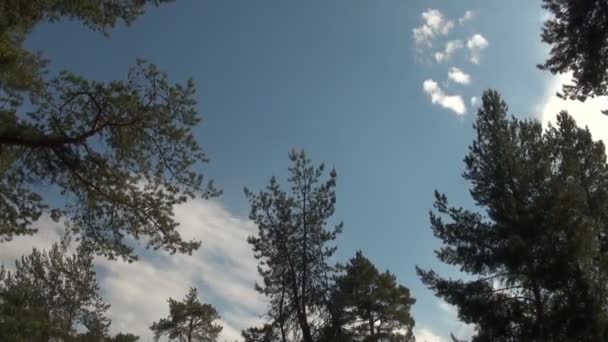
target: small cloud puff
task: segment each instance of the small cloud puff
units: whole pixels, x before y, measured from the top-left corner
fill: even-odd
[[[470,55],[469,59],[472,63],[476,64],[480,63],[481,56],[481,52],[488,47],[489,44],[487,40],[483,35],[477,33],[469,38],[466,45]]]
[[[473,19],[475,15],[474,11],[468,10],[463,14],[463,16],[458,19],[458,23],[461,25]]]
[[[466,85],[470,84],[471,80],[471,76],[458,68],[454,67],[453,67],[449,70],[448,75],[448,79],[454,82],[459,84]]]
[[[421,14],[424,23],[420,26],[413,29],[413,37],[417,46],[421,46],[432,47],[432,40],[439,35],[447,35],[454,27],[454,20],[447,20],[443,14],[438,9],[428,9]]]
[[[462,97],[458,95],[446,95],[444,91],[439,87],[438,83],[431,79],[426,79],[423,84],[423,91],[430,96],[432,104],[437,104],[444,108],[454,111],[457,115],[462,115],[466,113],[466,106]]]

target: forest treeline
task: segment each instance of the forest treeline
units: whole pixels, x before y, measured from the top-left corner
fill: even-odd
[[[24,42],[38,23],[74,20],[105,35],[118,23],[129,25],[149,7],[163,4],[167,0],[8,0],[0,2],[0,244],[10,244],[13,237],[37,234],[36,223],[44,216],[66,225],[62,239],[47,250],[34,249],[0,271],[0,341],[136,341],[140,338],[128,332],[110,334],[109,304],[102,298],[93,263],[95,256],[137,262],[137,252],[128,241],[137,240],[150,249],[190,254],[201,246],[201,241],[182,239],[174,213],[175,206],[196,198],[210,199],[222,194],[200,171],[209,160],[192,133],[200,121],[193,82],[173,83],[154,64],[138,59],[124,80],[102,82],[88,79],[66,70],[55,74],[42,54],[25,49]],[[556,123],[544,128],[538,120],[514,118],[497,90],[485,90],[474,122],[475,136],[464,159],[464,178],[469,184],[474,207],[466,208],[450,204],[447,195],[436,191],[430,222],[432,232],[441,242],[436,258],[461,270],[462,278],[447,277],[432,269],[416,268],[421,281],[441,299],[457,308],[460,321],[475,326],[471,342],[507,342],[608,341],[608,170],[605,147],[566,112],[559,113]],[[246,342],[415,341],[411,309],[416,301],[390,270],[382,271],[360,251],[347,261],[335,263],[336,240],[344,226],[335,219],[337,172],[312,161],[303,151],[290,151],[287,180],[271,178],[267,186],[257,191],[244,189],[251,208],[249,218],[258,228],[248,240],[257,261],[261,281],[254,288],[268,300],[264,323],[241,331]],[[552,47],[549,57],[539,68],[555,73],[572,73],[573,79],[558,95],[579,101],[608,94],[608,5],[605,1],[543,0],[542,5],[551,15],[544,24],[541,39]],[[169,315],[149,324],[156,340],[216,342],[221,332],[221,311],[199,300],[197,288],[193,287],[181,299],[168,298]]]

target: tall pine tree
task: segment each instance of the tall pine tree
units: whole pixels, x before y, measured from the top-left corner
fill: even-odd
[[[328,221],[334,213],[336,177],[335,170],[330,171],[328,179],[323,180],[324,165],[314,166],[304,152],[292,151],[289,155],[292,165],[289,169],[289,191],[282,190],[275,178],[271,178],[269,185],[257,194],[244,189],[251,205],[250,219],[258,226],[258,233],[248,239],[259,262],[258,270],[264,282],[256,286],[257,290],[269,298],[270,306],[267,315],[282,342],[298,336],[305,342],[313,342],[319,330],[314,321],[325,309],[325,300],[328,294],[333,269],[327,261],[335,251],[335,247],[331,244],[341,230],[341,223],[333,227],[328,227]]]
[[[477,333],[473,341],[532,341],[541,342],[564,341],[603,341],[607,339],[608,307],[607,270],[608,174],[604,144],[593,140],[588,130],[577,127],[573,119],[564,111],[558,116],[557,125],[544,130],[538,121],[507,118],[508,107],[496,91],[486,91],[475,124],[477,136],[466,156],[464,178],[472,184],[470,193],[478,209],[472,210],[450,206],[445,195],[436,193],[435,211],[430,214],[433,234],[443,241],[443,245],[436,253],[440,261],[457,267],[470,276],[464,279],[445,278],[430,270],[417,269],[423,282],[441,298],[457,307],[460,319],[477,327]]]

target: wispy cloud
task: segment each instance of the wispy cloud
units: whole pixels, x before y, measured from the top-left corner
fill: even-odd
[[[265,311],[266,302],[252,287],[258,278],[255,259],[245,239],[256,230],[252,222],[234,216],[215,201],[195,200],[176,208],[176,217],[180,223],[179,230],[183,237],[202,240],[202,247],[192,255],[168,255],[163,252],[145,252],[139,261],[130,264],[122,261],[111,261],[96,257],[96,266],[104,299],[110,304],[109,316],[112,320],[111,330],[136,333],[144,341],[153,340],[149,328],[152,322],[168,315],[167,298],[182,299],[190,286],[197,286],[202,301],[214,304],[222,317],[223,331],[219,340],[240,340],[240,331],[248,326],[258,324],[260,315]],[[6,264],[11,264],[14,259],[30,251],[33,244],[45,249],[60,238],[61,225],[47,219],[40,221],[40,233],[32,237],[23,237],[4,244],[0,250],[0,260]]]
[[[416,341],[423,342],[447,342],[447,340],[442,338],[438,335],[432,332],[432,330],[425,327],[421,328],[418,328],[414,329],[414,333]]]
[[[46,215],[43,215],[37,223],[36,227],[40,230],[35,234],[31,236],[20,236],[14,237],[11,241],[0,243],[0,262],[7,268],[12,269],[14,265],[14,260],[25,254],[29,253],[34,245],[40,249],[49,249],[53,243],[58,242],[64,231],[63,223],[58,223],[54,221]]]
[[[472,20],[474,18],[475,14],[473,11],[469,10],[467,10],[463,15],[463,16],[458,19],[458,23],[461,25],[462,25],[467,22]]]
[[[415,44],[419,46],[431,47],[433,39],[439,35],[447,35],[454,27],[454,21],[446,19],[444,15],[438,9],[428,9],[421,14],[421,16],[423,23],[422,25],[413,29],[413,36]]]
[[[471,76],[463,71],[456,67],[452,67],[448,72],[448,79],[456,83],[464,85],[469,85],[471,82]]]
[[[443,300],[439,300],[438,305],[439,309],[444,313],[443,317],[445,325],[450,329],[452,334],[456,337],[461,340],[469,340],[475,334],[474,325],[468,324],[461,322],[458,318],[458,312],[456,307],[447,303]]]
[[[481,55],[482,51],[486,49],[489,45],[488,41],[482,34],[476,33],[468,39],[467,44],[467,48],[469,51],[469,61],[475,64],[479,64],[481,59]]]
[[[452,40],[447,42],[443,51],[440,51],[436,52],[434,56],[436,61],[439,63],[449,60],[454,53],[455,52],[465,46],[461,40]]]
[[[423,84],[423,91],[430,96],[431,101],[433,104],[437,104],[444,108],[451,110],[457,114],[462,115],[466,113],[466,106],[462,97],[458,95],[446,95],[440,87],[437,82],[431,79],[426,79]]]

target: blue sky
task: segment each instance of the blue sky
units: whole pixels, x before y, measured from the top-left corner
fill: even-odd
[[[206,1],[182,0],[149,11],[130,28],[118,27],[107,38],[73,23],[41,24],[27,42],[29,47],[42,50],[51,61],[53,70],[67,69],[94,79],[109,80],[123,77],[138,56],[157,64],[177,82],[192,76],[196,82],[198,107],[204,122],[195,133],[212,161],[202,169],[224,190],[224,195],[213,203],[196,202],[179,210],[187,232],[203,240],[203,251],[189,258],[148,255],[137,267],[98,261],[103,288],[113,305],[116,329],[146,327],[139,302],[124,297],[146,295],[148,301],[158,302],[155,320],[166,313],[164,299],[169,296],[181,297],[189,282],[200,287],[203,298],[218,306],[227,321],[226,337],[230,338],[263,308],[263,301],[250,292],[255,272],[244,237],[255,229],[244,219],[249,209],[242,190],[245,185],[253,190],[264,186],[272,174],[284,180],[288,164],[287,153],[293,147],[305,149],[310,157],[338,170],[338,197],[336,219],[344,221],[344,233],[339,237],[337,259],[344,260],[360,248],[380,269],[390,269],[418,300],[413,310],[419,338],[444,342],[451,332],[467,336],[471,330],[456,323],[453,309],[439,302],[420,282],[414,273],[415,264],[454,273],[436,261],[432,250],[439,245],[430,232],[428,218],[435,188],[447,194],[451,202],[471,206],[466,184],[461,178],[463,158],[473,138],[474,105],[470,101],[488,87],[500,90],[516,116],[550,120],[543,114],[559,80],[536,69],[535,65],[543,61],[547,48],[540,43],[540,28],[543,16],[539,1],[520,0],[506,1],[412,1],[306,0]],[[117,313],[120,309],[134,312],[128,317]],[[235,284],[221,285],[224,279]]]

